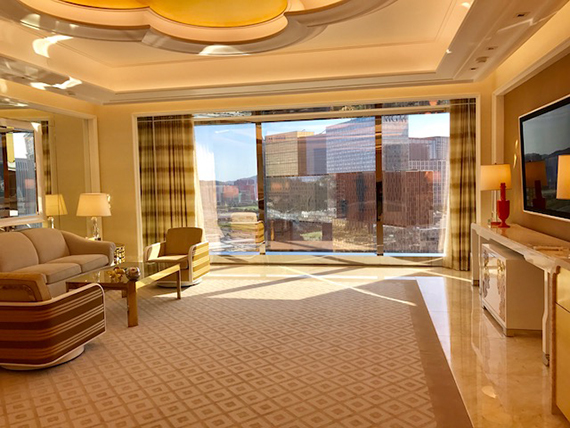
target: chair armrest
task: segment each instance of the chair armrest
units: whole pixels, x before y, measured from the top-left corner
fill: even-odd
[[[142,259],[146,262],[152,259],[154,259],[163,255],[165,246],[165,241],[157,243],[153,244],[152,244],[146,247],[145,247],[143,255],[144,259]]]
[[[190,281],[193,282],[210,271],[209,242],[205,241],[191,246],[188,253],[189,269],[191,277],[190,276]]]
[[[38,274],[14,273],[9,272],[7,273],[0,273],[0,302],[37,302],[46,301],[51,299],[51,295],[45,283],[44,275]]]
[[[108,241],[97,241],[86,239],[69,232],[61,231],[64,237],[69,249],[71,255],[94,254],[101,254],[107,256],[109,265],[114,261],[114,252],[116,247],[115,243]]]

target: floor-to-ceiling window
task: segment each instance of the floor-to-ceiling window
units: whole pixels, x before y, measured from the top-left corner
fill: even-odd
[[[449,137],[449,113],[432,113],[430,114],[390,115],[382,116],[382,169],[383,191],[383,237],[384,253],[403,254],[443,254],[448,191]]]
[[[449,100],[278,111],[217,113],[197,117],[195,131],[198,166],[207,236],[216,253],[259,252],[267,254],[290,253],[343,253],[403,255],[439,255],[443,253],[448,198]],[[261,223],[265,246],[260,247],[256,241],[254,223]]]
[[[363,252],[376,253],[376,206],[375,117],[359,117],[340,119],[327,119],[262,123],[265,175],[264,183],[266,204],[267,252]]]
[[[259,214],[258,203],[256,139],[256,125],[251,123],[233,124],[203,125],[195,126],[195,142],[198,170],[206,236],[213,253],[249,252],[256,251],[255,228],[251,226],[257,222]]]

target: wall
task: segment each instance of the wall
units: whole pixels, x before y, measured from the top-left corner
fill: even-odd
[[[252,108],[261,109],[279,108],[285,106],[308,106],[347,103],[374,102],[398,99],[413,99],[440,98],[464,96],[480,96],[481,104],[480,116],[481,120],[481,129],[480,138],[482,143],[481,156],[483,163],[490,163],[491,159],[491,99],[494,79],[490,78],[482,82],[467,84],[396,88],[290,95],[217,99],[109,106],[101,106],[97,108],[101,181],[101,190],[112,195],[112,216],[103,219],[104,238],[126,244],[127,259],[135,259],[140,256],[141,245],[137,226],[138,218],[136,209],[137,179],[139,173],[136,169],[135,156],[137,149],[134,132],[134,115],[143,114],[179,113],[235,110]],[[488,212],[489,201],[485,198],[483,209]]]
[[[511,222],[570,241],[570,222],[558,220],[523,212],[520,152],[520,148],[517,144],[519,137],[518,120],[519,116],[565,96],[570,94],[570,53],[533,77],[504,95],[504,146],[505,162],[513,164],[515,154],[519,157],[512,171],[513,177],[512,190],[508,192],[511,203]]]
[[[86,177],[86,145],[84,137],[85,120],[64,115],[54,114],[54,141],[52,153],[56,185],[53,190],[63,195],[66,203],[68,214],[64,216],[60,216],[56,225],[61,229],[83,236],[88,236],[90,232],[86,226],[87,218],[75,216],[80,193],[90,192]]]

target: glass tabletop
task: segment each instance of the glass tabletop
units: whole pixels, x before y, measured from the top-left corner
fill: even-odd
[[[135,267],[139,268],[141,273],[140,278],[136,281],[140,281],[152,276],[167,276],[179,269],[175,269],[170,273],[172,265],[168,265],[155,263],[135,262],[125,262],[117,266],[107,267],[97,271],[87,273],[70,279],[66,283],[98,283],[102,285],[107,284],[125,284],[129,282],[129,280],[126,276],[125,272],[126,268]],[[165,275],[156,275],[163,273]]]

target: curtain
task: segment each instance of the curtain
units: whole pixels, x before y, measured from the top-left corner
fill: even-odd
[[[476,193],[475,189],[476,171],[476,103],[474,99],[451,100],[450,118],[449,171],[449,210],[447,220],[445,247],[444,266],[452,269],[466,271],[470,269],[470,233],[471,223],[475,221]]]
[[[147,245],[164,240],[167,230],[174,227],[199,226],[201,216],[196,214],[196,192],[195,161],[193,134],[193,124],[191,116],[187,115],[138,118],[140,172],[141,204],[143,231],[143,243]]]
[[[44,186],[45,194],[52,194],[52,178],[51,155],[50,146],[49,121],[41,121],[41,129],[42,149],[43,163],[42,161],[44,180]]]

